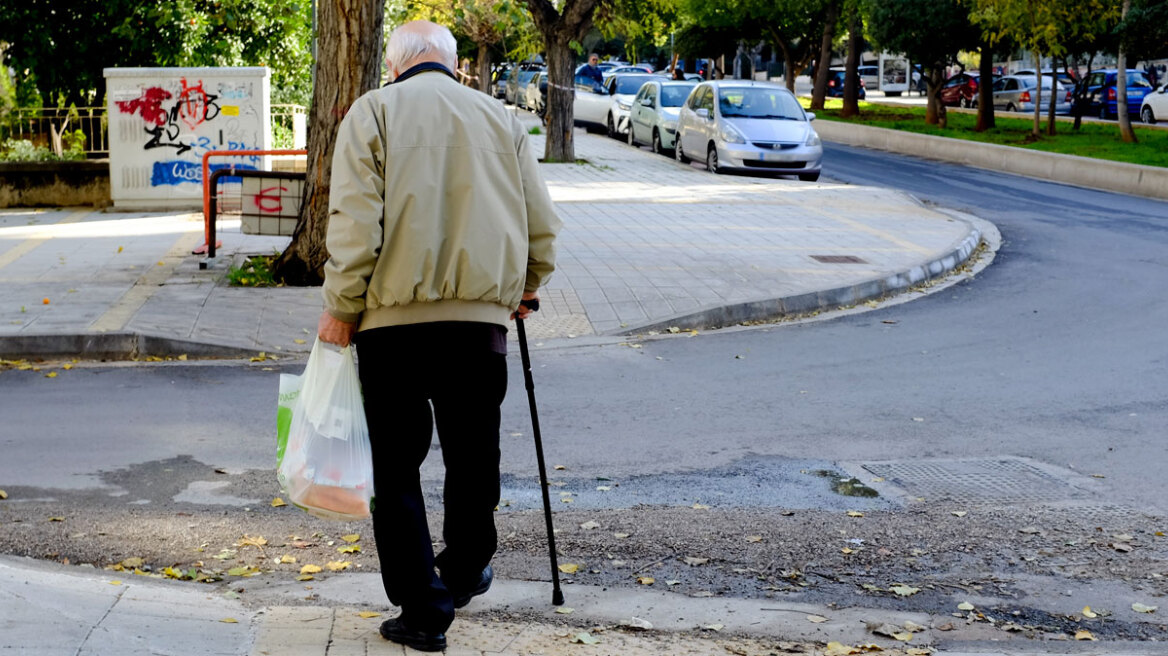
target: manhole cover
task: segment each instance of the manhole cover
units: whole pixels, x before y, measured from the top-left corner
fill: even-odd
[[[893,461],[863,464],[865,469],[903,488],[912,495],[932,500],[946,499],[970,502],[1049,502],[1080,498],[1084,493],[1066,481],[1019,459],[999,458],[991,459],[913,461]]]

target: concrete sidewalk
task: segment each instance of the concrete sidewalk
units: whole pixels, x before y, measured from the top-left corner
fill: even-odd
[[[419,653],[380,638],[378,626],[397,612],[383,604],[378,574],[345,572],[311,583],[282,583],[263,580],[265,575],[218,584],[167,581],[129,573],[0,556],[0,653],[43,656],[98,656],[197,655],[306,656],[403,655]],[[586,654],[595,656],[708,655],[826,654],[825,645],[838,642],[833,655],[878,652],[887,656],[923,656],[933,653],[954,656],[1016,656],[1066,652],[1087,656],[1147,656],[1164,653],[1156,644],[1116,643],[1064,643],[1043,652],[1034,641],[976,624],[951,629],[952,617],[874,608],[833,608],[787,602],[710,597],[698,598],[662,591],[611,590],[581,585],[566,586],[567,603],[558,614],[549,601],[549,584],[503,580],[461,612],[448,633],[448,654],[455,656],[508,656]],[[913,630],[912,638],[899,640],[871,632],[884,623]]]
[[[576,151],[588,164],[544,164],[544,172],[565,224],[559,244],[559,269],[542,295],[546,303],[528,328],[537,340],[720,326],[848,306],[903,291],[961,265],[984,239],[997,239],[992,224],[929,208],[903,194],[885,189],[710,174],[604,137],[580,132]],[[135,350],[142,355],[228,355],[238,351],[305,352],[310,348],[321,306],[319,288],[238,288],[225,285],[227,268],[247,254],[271,253],[285,247],[288,238],[241,235],[237,220],[220,223],[221,256],[205,271],[190,250],[203,242],[202,215],[189,213],[106,213],[84,210],[0,210],[0,356],[45,354],[107,356],[101,351]],[[543,136],[534,136],[534,148],[542,150]],[[523,113],[523,121],[537,126],[535,117]]]

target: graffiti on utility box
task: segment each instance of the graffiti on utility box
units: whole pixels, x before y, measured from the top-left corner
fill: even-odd
[[[270,141],[268,71],[261,68],[177,69],[106,69],[109,93],[111,144],[111,185],[120,186],[119,192],[110,188],[116,204],[121,191],[144,202],[149,199],[202,198],[202,156],[209,151],[267,150]],[[240,169],[259,170],[267,160],[258,156],[243,155],[236,157],[215,157],[215,165],[233,165]]]

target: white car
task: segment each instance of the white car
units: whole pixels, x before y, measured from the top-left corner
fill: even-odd
[[[628,134],[628,143],[633,146],[643,143],[651,144],[653,152],[660,154],[667,150],[672,150],[675,144],[678,115],[681,106],[697,83],[692,81],[653,80],[645,82],[631,104]]]
[[[574,99],[574,121],[588,128],[603,127],[611,137],[615,138],[626,131],[628,115],[632,100],[643,83],[651,79],[665,79],[658,76],[646,74],[615,74],[606,80],[603,85],[597,85],[589,78],[578,76],[575,81],[576,91]]]
[[[1159,120],[1168,120],[1168,83],[1164,83],[1155,91],[1147,94],[1144,98],[1141,106],[1140,115],[1143,122],[1150,124],[1154,124]]]
[[[804,111],[792,93],[779,84],[741,80],[707,81],[695,87],[680,110],[678,121],[678,136],[674,152],[678,162],[688,163],[691,158],[704,158],[707,170],[718,174],[729,169],[785,175],[797,175],[801,181],[814,181],[820,177],[823,153],[822,142],[811,124],[815,115]]]

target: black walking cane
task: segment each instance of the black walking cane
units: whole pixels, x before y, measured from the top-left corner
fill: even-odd
[[[516,314],[516,322],[526,387],[533,427],[534,437],[542,495],[549,547],[553,587],[552,604],[558,606],[564,604],[564,597],[560,586],[559,573],[546,470],[534,390],[534,385],[523,319]],[[538,310],[538,300],[531,300],[520,303],[533,311]]]

